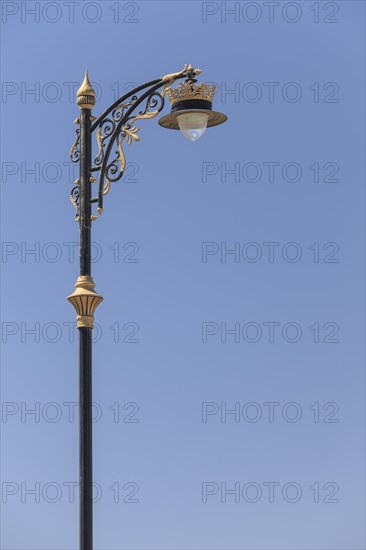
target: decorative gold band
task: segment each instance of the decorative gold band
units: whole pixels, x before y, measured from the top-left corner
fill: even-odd
[[[77,98],[77,103],[79,107],[79,109],[89,109],[91,110],[95,104],[95,97],[86,95],[82,95]]]
[[[88,328],[93,329],[94,327],[94,316],[89,316],[85,315],[83,316],[77,315],[76,318],[77,324],[77,328]]]

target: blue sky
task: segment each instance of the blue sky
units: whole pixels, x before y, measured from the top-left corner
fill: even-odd
[[[66,301],[78,275],[77,248],[78,232],[69,195],[73,179],[68,154],[79,113],[73,97],[87,66],[99,98],[93,112],[97,115],[129,87],[181,69],[186,62],[202,69],[201,81],[218,83],[214,109],[228,114],[228,123],[210,130],[195,144],[158,126],[157,120],[140,121],[140,139],[127,150],[128,170],[122,181],[113,184],[102,217],[93,223],[94,281],[104,300],[96,314],[94,357],[94,477],[96,484],[95,549],[334,550],[364,548],[364,60],[365,44],[364,3],[360,1],[314,2],[105,2],[2,2],[2,266],[2,543],[4,550],[78,548],[78,506],[72,490],[78,479],[78,439],[77,414],[78,354],[73,310]]]

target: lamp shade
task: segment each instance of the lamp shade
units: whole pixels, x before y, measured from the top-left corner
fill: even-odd
[[[206,129],[223,123],[227,120],[227,116],[221,113],[212,110],[212,102],[216,87],[212,85],[202,83],[198,85],[191,81],[187,81],[180,84],[175,88],[169,88],[167,92],[171,105],[171,113],[160,118],[158,122],[162,126],[168,129],[179,130],[191,141],[196,141],[202,136]]]

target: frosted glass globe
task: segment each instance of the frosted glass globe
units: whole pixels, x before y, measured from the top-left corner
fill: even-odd
[[[199,112],[196,113],[192,112],[184,113],[178,116],[177,117],[178,124],[180,129],[187,139],[193,142],[197,141],[204,133],[207,127],[208,118],[208,114]]]

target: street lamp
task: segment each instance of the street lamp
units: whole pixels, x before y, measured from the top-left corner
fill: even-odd
[[[91,274],[91,224],[103,211],[103,198],[110,190],[111,183],[120,179],[125,171],[126,160],[123,148],[124,143],[129,145],[134,141],[139,141],[137,121],[156,117],[164,107],[165,95],[169,98],[171,105],[171,113],[161,118],[158,124],[169,129],[180,129],[189,140],[195,141],[202,136],[207,127],[215,126],[226,121],[227,117],[223,114],[212,111],[212,103],[215,90],[215,85],[197,84],[196,77],[201,71],[186,64],[183,70],[146,83],[135,88],[110,105],[98,118],[92,116],[91,111],[96,101],[96,95],[86,72],[84,80],[77,93],[77,102],[81,114],[75,121],[78,126],[75,140],[70,152],[71,161],[79,164],[80,172],[69,197],[76,210],[76,220],[79,224],[80,232],[80,274],[75,285],[75,290],[68,298],[76,311],[77,327],[79,331],[79,436],[80,452],[79,459],[80,513],[80,550],[93,550],[92,465],[92,332],[94,320],[94,312],[104,298],[95,291],[95,286]],[[98,144],[98,152],[95,158],[92,157],[92,137],[94,133]],[[91,185],[95,182],[98,189],[97,196],[93,196]],[[178,79],[186,79],[175,88],[170,87]],[[92,211],[95,204],[97,214]]]

